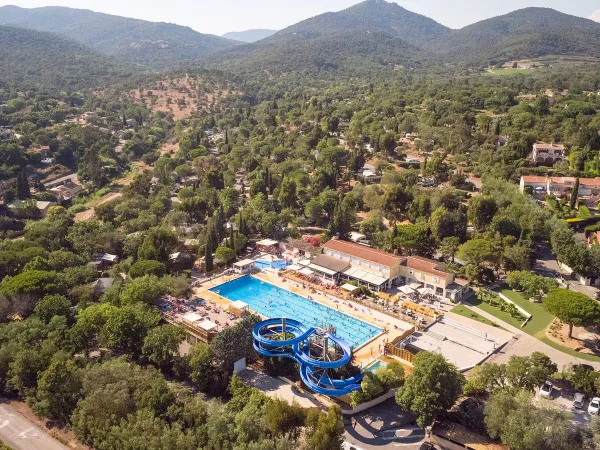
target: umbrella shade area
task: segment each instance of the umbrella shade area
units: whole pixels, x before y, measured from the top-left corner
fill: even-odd
[[[405,294],[410,294],[415,292],[415,290],[409,286],[405,285],[399,288],[399,291]]]

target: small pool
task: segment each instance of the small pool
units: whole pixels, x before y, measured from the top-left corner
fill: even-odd
[[[372,338],[381,333],[381,329],[356,318],[281,288],[248,275],[241,277],[211,289],[210,290],[232,301],[240,300],[248,304],[250,309],[268,318],[277,318],[284,317],[298,320],[308,326],[324,328],[331,326],[335,328],[337,336],[343,339],[350,346],[356,348],[368,341]]]
[[[383,361],[379,360],[376,361],[376,362],[369,366],[366,370],[368,372],[374,372],[381,368],[386,367],[387,365],[387,363]]]
[[[262,271],[263,270],[271,268],[279,269],[283,269],[289,265],[291,264],[282,259],[278,260],[271,261],[259,259],[257,259],[256,261],[255,259],[255,264],[258,269]]]

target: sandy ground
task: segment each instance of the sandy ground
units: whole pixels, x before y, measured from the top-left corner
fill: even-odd
[[[75,222],[80,222],[90,220],[95,216],[94,207],[101,205],[122,196],[122,193],[118,192],[110,193],[97,200],[91,201],[87,203],[87,207],[91,208],[76,214],[74,218]]]

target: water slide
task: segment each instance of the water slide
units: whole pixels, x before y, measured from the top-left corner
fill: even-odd
[[[300,374],[303,381],[309,388],[318,393],[330,396],[343,396],[361,388],[360,383],[363,375],[341,380],[331,378],[329,370],[345,366],[351,361],[352,353],[350,346],[344,341],[331,333],[315,328],[306,326],[300,322],[292,319],[274,318],[262,322],[256,325],[253,331],[254,347],[259,354],[269,357],[287,357],[300,364]],[[321,336],[327,343],[332,342],[343,352],[342,357],[334,361],[315,358],[310,353],[309,338],[314,334]]]

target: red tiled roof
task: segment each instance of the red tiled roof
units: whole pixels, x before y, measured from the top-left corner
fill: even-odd
[[[444,271],[444,265],[436,261],[421,257],[417,256],[408,256],[403,264],[413,269],[432,274],[445,277],[447,276],[447,272]]]
[[[359,258],[386,266],[391,266],[403,260],[403,258],[386,252],[367,247],[362,245],[340,240],[330,240],[322,247],[335,251]]]
[[[524,182],[537,183],[546,182],[547,178],[548,177],[542,176],[524,176],[522,177]]]

